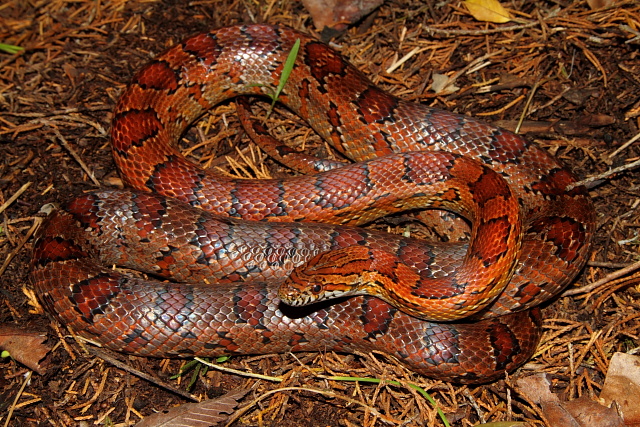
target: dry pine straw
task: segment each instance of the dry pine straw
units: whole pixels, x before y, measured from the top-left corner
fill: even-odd
[[[252,20],[284,23],[310,32],[309,19],[297,3],[195,2],[189,5],[116,1],[7,1],[0,5],[0,41],[28,48],[21,56],[0,55],[0,148],[4,162],[0,167],[2,290],[2,321],[49,331],[56,346],[46,375],[24,379],[25,368],[8,359],[1,362],[0,390],[7,405],[17,397],[11,422],[26,426],[40,421],[58,425],[114,421],[125,425],[154,410],[160,410],[187,401],[128,372],[137,370],[166,386],[184,390],[186,378],[169,380],[181,363],[110,355],[125,363],[125,367],[85,353],[81,344],[63,338],[69,333],[39,314],[31,314],[26,272],[31,237],[40,205],[92,188],[90,175],[101,185],[117,182],[108,151],[108,114],[130,74],[152,55],[195,30]],[[474,22],[456,2],[444,6],[398,1],[385,3],[374,19],[336,42],[344,54],[380,86],[404,98],[495,120],[517,120],[533,92],[527,120],[578,120],[601,112],[617,119],[609,128],[572,135],[553,134],[531,136],[585,177],[637,159],[634,144],[609,159],[615,148],[600,141],[612,141],[619,145],[637,133],[638,65],[619,25],[638,29],[640,7],[628,1],[602,11],[591,12],[582,3],[521,5],[518,24],[529,29],[492,32],[493,26]],[[251,425],[314,425],[312,420],[322,420],[318,425],[381,425],[380,419],[410,425],[440,425],[435,410],[410,387],[346,383],[318,378],[318,374],[336,374],[392,379],[419,384],[429,391],[455,426],[514,418],[543,426],[545,416],[519,392],[514,380],[533,371],[550,373],[556,391],[564,398],[598,394],[612,353],[638,347],[638,275],[634,268],[619,276],[609,275],[637,260],[635,233],[639,224],[637,212],[639,184],[633,173],[609,177],[591,192],[601,213],[592,263],[578,279],[578,285],[596,283],[598,287],[575,291],[546,309],[545,337],[535,358],[515,376],[491,385],[475,387],[457,386],[421,378],[383,357],[338,355],[332,353],[234,358],[224,366],[284,377],[280,384],[211,371],[198,380],[192,393],[203,399],[237,387],[252,388],[246,402],[272,389],[301,386],[328,390],[347,399],[289,391],[278,392],[257,403],[240,420]],[[289,173],[248,145],[238,130],[233,105],[222,105],[186,135],[185,146],[201,164],[243,176],[283,176]],[[282,141],[331,157],[331,151],[295,117],[281,111],[268,124]],[[453,83],[461,88],[449,95],[435,95],[429,88],[431,71],[457,77]],[[578,107],[565,99],[566,91],[576,88],[596,93]],[[505,84],[504,73],[515,79]]]

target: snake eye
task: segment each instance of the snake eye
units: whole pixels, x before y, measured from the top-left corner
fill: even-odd
[[[316,294],[320,292],[322,289],[321,285],[317,284],[314,284],[311,289],[312,293]]]

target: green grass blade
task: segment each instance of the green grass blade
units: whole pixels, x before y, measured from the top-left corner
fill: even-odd
[[[12,45],[0,43],[0,51],[3,51],[10,54],[14,54],[24,50],[24,48],[19,46]]]
[[[292,71],[299,51],[300,45],[300,39],[296,39],[296,41],[290,51],[284,64],[283,68],[278,85],[272,97],[271,95],[272,101],[271,106],[267,114],[267,119],[272,111],[279,97],[285,86]]]
[[[283,68],[279,83],[276,89],[275,96],[276,101],[279,96],[284,88],[292,71],[299,51],[300,45],[300,39],[297,39],[288,55]]]

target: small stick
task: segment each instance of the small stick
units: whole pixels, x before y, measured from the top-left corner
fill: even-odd
[[[195,396],[182,390],[176,388],[169,384],[162,381],[119,361],[103,352],[92,347],[86,347],[87,351],[93,355],[100,358],[117,367],[154,384],[171,392],[179,395],[194,402],[199,402],[200,400]]]
[[[625,263],[606,262],[598,261],[588,261],[587,264],[588,266],[595,267],[618,269],[627,267],[631,264]]]
[[[394,71],[413,56],[426,50],[428,49],[426,48],[422,48],[416,47],[394,63],[390,66],[388,68],[385,73],[391,73]]]
[[[18,400],[19,400],[22,395],[27,384],[29,384],[33,371],[28,371],[28,372],[20,388],[20,389],[16,395],[14,400],[11,406],[8,411],[7,418],[5,421],[4,427],[8,426],[14,410],[16,408]]]
[[[594,176],[592,176],[578,182],[571,184],[566,187],[565,191],[570,191],[576,187],[584,185],[588,187],[590,183],[604,179],[608,177],[617,173],[636,168],[638,166],[640,166],[640,159],[631,163],[618,167],[611,169],[610,170]]]
[[[609,156],[610,161],[612,159],[623,150],[625,149],[637,140],[640,139],[640,133],[638,133],[622,145],[612,153]]]
[[[54,132],[59,139],[62,144],[72,156],[96,186],[100,186],[99,182],[94,176],[82,159],[61,134],[56,128],[52,128]]]
[[[577,288],[570,289],[561,294],[563,296],[571,296],[590,292],[599,287],[611,281],[634,271],[640,269],[640,260],[626,267],[609,274],[601,279],[589,285]]]
[[[479,30],[452,30],[440,29],[429,26],[423,25],[421,26],[427,31],[433,33],[447,36],[470,35],[472,36],[477,35],[485,35],[497,33],[502,32],[515,31],[528,28],[534,27],[541,24],[537,21],[524,24],[498,28]]]
[[[13,251],[9,254],[0,268],[0,276],[2,276],[15,256],[17,255],[26,243],[32,236],[39,227],[43,220],[43,218],[37,217],[34,221],[33,225],[28,231],[24,238]]]
[[[27,190],[32,183],[33,182],[28,182],[24,184],[23,184],[20,189],[16,192],[1,206],[0,207],[0,214],[18,198],[22,193]]]
[[[267,380],[267,381],[282,382],[284,379],[280,377],[276,377],[263,375],[249,372],[242,371],[230,368],[227,368],[220,365],[209,362],[199,357],[195,357],[194,359],[203,364],[210,367],[224,372],[231,373],[236,375]]]

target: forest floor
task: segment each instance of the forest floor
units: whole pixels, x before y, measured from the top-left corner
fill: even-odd
[[[558,399],[598,398],[612,354],[640,348],[640,273],[629,267],[638,261],[640,175],[629,170],[599,179],[588,188],[597,210],[597,229],[588,263],[568,291],[543,308],[545,336],[532,360],[510,376],[490,384],[474,386],[452,384],[420,376],[379,356],[314,353],[232,357],[223,366],[282,378],[278,383],[210,369],[201,371],[190,386],[191,374],[174,380],[184,361],[149,359],[86,349],[71,338],[70,332],[37,309],[28,275],[34,225],[40,220],[39,207],[94,189],[120,183],[111,155],[108,132],[114,103],[135,71],[155,55],[193,33],[231,24],[260,22],[284,24],[319,37],[306,10],[297,2],[109,0],[6,0],[0,6],[0,42],[25,48],[18,54],[0,53],[0,324],[46,333],[53,348],[40,375],[9,358],[0,359],[0,418],[15,426],[132,425],[143,417],[195,399],[213,398],[235,389],[251,390],[238,406],[248,406],[234,425],[322,426],[445,425],[437,411],[441,409],[451,425],[466,426],[495,421],[521,421],[533,425],[551,425],[544,412],[523,391],[517,380],[535,373],[545,372]],[[512,128],[526,111],[523,133],[572,169],[581,180],[638,160],[640,144],[622,145],[640,132],[640,64],[639,57],[640,5],[632,0],[594,11],[583,2],[549,1],[518,2],[517,21],[498,25],[474,20],[460,2],[386,1],[373,15],[352,26],[332,44],[376,84],[399,97],[471,116]],[[255,168],[275,178],[292,173],[255,150],[237,122],[232,101],[219,106],[199,122],[200,130],[184,141],[199,144],[190,154],[193,161],[233,173],[255,174]],[[306,146],[331,154],[306,125],[281,108],[269,124],[288,144]],[[319,374],[366,377],[398,381],[398,385],[329,381]],[[432,88],[433,75],[456,76],[453,90],[436,93]],[[436,401],[436,407],[406,384],[421,386]],[[293,390],[288,387],[323,390],[323,393]]]

